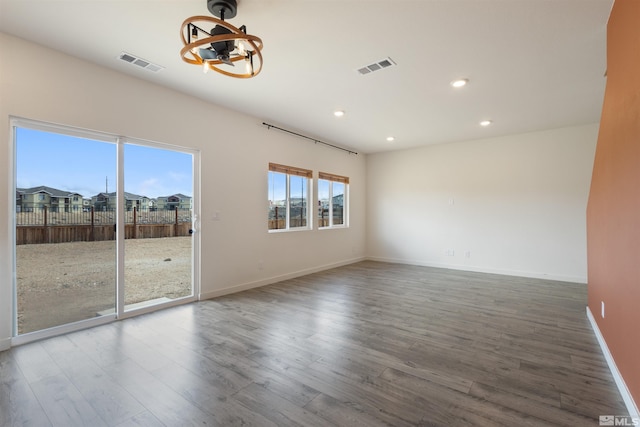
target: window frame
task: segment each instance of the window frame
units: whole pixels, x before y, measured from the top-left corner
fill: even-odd
[[[319,172],[318,177],[318,193],[317,197],[318,201],[318,211],[317,215],[318,221],[318,229],[322,230],[342,228],[349,228],[349,177],[323,172]],[[335,183],[344,184],[342,224],[334,224],[333,194]],[[328,197],[329,202],[328,215],[328,225],[322,226],[319,218],[321,209],[319,189],[321,181],[328,181],[329,192]]]
[[[269,228],[270,224],[268,216],[267,229],[269,233],[273,233],[299,231],[313,230],[313,216],[311,212],[310,206],[313,206],[313,196],[312,192],[313,186],[313,175],[312,171],[307,169],[273,163],[269,163],[268,177],[267,181],[268,193],[267,201],[275,203],[275,200],[270,199],[271,195],[270,193],[271,173],[277,173],[285,175],[285,205],[286,209],[285,220],[285,224],[284,228]],[[306,184],[303,193],[307,195],[304,204],[306,225],[293,227],[291,225],[291,210],[292,206],[291,199],[291,176],[306,179]],[[275,219],[277,227],[278,221],[277,216]],[[271,204],[268,209],[271,210]]]

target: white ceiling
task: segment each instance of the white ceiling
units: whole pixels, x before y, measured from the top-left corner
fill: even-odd
[[[604,94],[606,24],[613,0],[254,0],[238,0],[238,16],[228,21],[236,27],[245,24],[249,33],[263,38],[264,69],[254,79],[234,79],[181,62],[179,51],[182,46],[179,36],[181,23],[191,15],[210,15],[203,0],[0,0],[0,30],[87,60],[257,117],[258,119],[341,146],[368,153],[598,122]],[[123,50],[166,68],[155,74],[117,59]],[[360,76],[357,69],[390,56],[397,66]],[[459,77],[470,79],[466,88],[454,89],[448,83]],[[332,116],[335,109],[345,110],[345,116],[339,119]],[[494,122],[485,128],[478,125],[485,118]],[[397,138],[392,144],[385,140],[390,134]]]

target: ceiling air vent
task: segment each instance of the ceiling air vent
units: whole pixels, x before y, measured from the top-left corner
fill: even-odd
[[[376,71],[396,65],[396,63],[389,57],[385,58],[385,59],[378,61],[366,66],[362,67],[357,70],[361,75],[365,75],[370,73]]]
[[[164,67],[152,63],[148,61],[126,52],[123,52],[119,55],[119,59],[131,64],[152,72],[157,72],[161,71]]]

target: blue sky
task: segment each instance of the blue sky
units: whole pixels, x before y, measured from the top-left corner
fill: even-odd
[[[286,198],[286,175],[281,173],[269,172],[269,194],[268,199],[273,202],[283,200]]]
[[[284,200],[286,199],[286,174],[275,172],[269,172],[269,183],[268,200],[272,201],[272,202]],[[290,198],[296,198],[307,197],[306,178],[293,175],[290,178]]]
[[[29,129],[19,128],[17,132],[16,155],[16,187],[27,188],[43,185],[78,193],[87,198],[104,191],[107,185],[110,193],[116,190],[116,144],[91,140]],[[192,154],[130,144],[125,144],[125,191],[150,197],[166,196],[178,193],[192,196]]]

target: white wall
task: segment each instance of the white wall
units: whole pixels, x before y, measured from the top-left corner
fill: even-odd
[[[495,138],[432,146],[416,149],[369,155],[367,161],[367,255],[372,259],[532,277],[541,277],[586,283],[586,207],[598,129],[597,124]],[[445,254],[452,249],[454,256]]]
[[[0,33],[0,186],[0,286],[0,349],[7,348],[11,332],[12,238],[11,221],[13,196],[8,117],[17,116],[156,141],[201,150],[202,162],[202,295],[208,297],[267,283],[368,257],[379,260],[586,282],[585,210],[597,136],[597,124],[506,137],[433,146],[404,151],[354,156],[263,127],[259,118],[243,115]],[[266,232],[266,210],[267,166],[270,161],[349,176],[351,181],[351,225],[350,229],[270,234]],[[228,124],[215,135],[202,135],[202,124],[214,121]],[[220,212],[220,221],[211,220],[215,212]],[[444,255],[451,248],[455,256]]]
[[[16,116],[171,144],[200,150],[202,166],[202,246],[202,295],[208,297],[362,259],[365,252],[365,157],[352,155],[273,130],[267,130],[260,119],[233,112],[172,91],[0,33],[0,187],[0,284],[0,349],[8,347],[11,332],[12,238],[11,221],[13,200],[9,132],[9,116]],[[266,229],[267,201],[267,169],[269,161],[311,169],[316,173],[320,170],[350,177],[351,227],[347,229],[269,234]],[[224,123],[227,127],[217,126],[215,135],[202,133],[203,123]],[[220,213],[220,221],[211,220],[215,211]],[[225,78],[211,75],[212,80]]]

